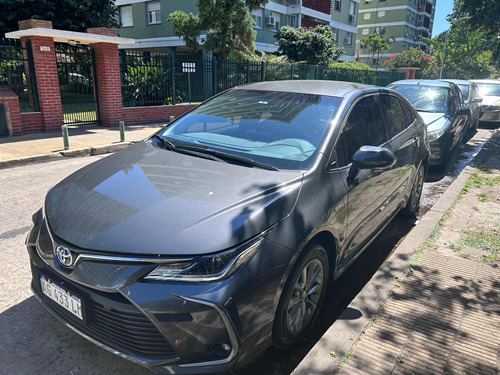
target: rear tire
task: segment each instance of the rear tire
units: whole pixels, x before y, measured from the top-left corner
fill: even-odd
[[[326,293],[329,274],[329,263],[328,256],[324,247],[320,244],[315,242],[308,245],[304,252],[301,259],[295,267],[287,281],[286,285],[277,308],[272,337],[274,346],[285,349],[300,341],[315,323]]]
[[[423,163],[421,163],[416,173],[415,180],[412,187],[406,206],[401,210],[401,215],[410,218],[415,217],[419,210],[420,204],[420,200],[423,188],[424,181],[425,177],[425,171]]]

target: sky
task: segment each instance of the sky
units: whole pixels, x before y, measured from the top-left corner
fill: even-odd
[[[451,13],[453,9],[453,0],[436,0],[436,7],[432,37],[436,36],[443,31],[447,30],[450,25],[446,20],[447,15]]]

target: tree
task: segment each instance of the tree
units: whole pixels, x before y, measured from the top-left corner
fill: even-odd
[[[496,37],[499,35],[500,27],[500,1],[496,0],[454,0],[454,5],[453,12],[451,16],[453,20],[465,19],[468,24],[474,29],[481,28],[491,37]]]
[[[320,25],[313,28],[295,28],[288,26],[281,27],[276,35],[279,54],[287,55],[290,60],[295,61],[303,61],[312,64],[328,64],[338,59],[344,53],[344,49],[336,47],[335,42],[335,36],[328,25]]]
[[[254,22],[250,15],[249,10],[258,9],[261,4],[265,4],[270,0],[197,0],[198,14],[187,14],[182,11],[178,11],[174,12],[168,17],[168,21],[172,26],[175,33],[183,38],[187,47],[196,50],[199,48],[197,39],[204,29],[206,32],[206,37],[203,41],[205,49],[219,52],[223,57],[236,58],[247,58],[253,55],[255,49],[254,42],[256,34],[252,27]]]
[[[380,58],[380,54],[384,51],[388,50],[390,46],[389,47],[389,42],[384,38],[381,36],[377,34],[372,34],[362,39],[361,38],[361,42],[368,46],[372,54],[372,60],[374,57],[376,52],[377,54],[377,64],[375,65],[378,65],[378,61]]]
[[[0,0],[0,36],[3,37],[6,32],[14,31],[18,30],[18,21],[32,18],[52,21],[54,28],[73,31],[86,31],[87,28],[94,27],[117,27],[116,15],[117,9],[114,5],[114,0]]]
[[[445,38],[446,42],[443,77],[452,78],[462,78],[467,79],[483,77],[488,77],[494,69],[493,52],[492,52],[495,47],[495,41],[488,37],[488,32],[482,28],[472,28],[467,22],[461,21],[457,21],[446,31],[441,33],[432,39],[424,39],[430,46],[429,50],[438,60],[441,65]]]

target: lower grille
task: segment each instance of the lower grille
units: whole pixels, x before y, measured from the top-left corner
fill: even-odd
[[[108,298],[111,302],[112,308],[88,298],[83,299],[86,316],[86,325],[78,319],[74,317],[48,298],[44,298],[44,302],[48,305],[73,326],[87,335],[108,346],[123,353],[144,359],[155,360],[175,358],[176,354],[171,346],[148,318],[119,294],[110,294],[98,292],[101,297]],[[33,277],[32,286],[36,293],[43,298],[44,296],[40,288],[39,276],[40,272],[38,267],[32,263],[32,273]],[[61,279],[49,271],[43,270],[42,273],[56,282]],[[77,288],[75,293],[81,297],[89,294]],[[122,306],[116,309],[115,306]]]

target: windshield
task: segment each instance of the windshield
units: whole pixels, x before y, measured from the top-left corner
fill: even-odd
[[[481,97],[482,96],[500,96],[500,84],[490,83],[483,83],[475,82],[478,84]]]
[[[444,113],[448,112],[449,93],[446,87],[419,85],[402,84],[400,85],[390,85],[389,87],[399,92],[419,111]]]
[[[191,148],[209,149],[240,156],[271,165],[279,169],[309,169],[312,165],[332,119],[343,99],[336,97],[297,93],[243,90],[238,89],[229,91],[214,98],[196,108],[166,128],[159,134],[180,148],[187,145]]]

